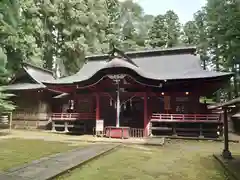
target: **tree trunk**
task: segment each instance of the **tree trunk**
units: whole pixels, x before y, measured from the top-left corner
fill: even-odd
[[[237,79],[238,77],[237,81],[238,83],[238,90],[240,90],[240,62],[238,65],[238,74]]]
[[[235,65],[233,65],[232,70],[233,74],[234,72],[233,82],[234,92],[234,96],[235,98],[238,97],[238,88],[237,77],[237,73]]]
[[[219,54],[218,45],[216,45],[216,49],[215,53],[216,51],[215,63],[216,67],[216,71],[219,72],[220,70],[219,58]],[[218,90],[216,94],[216,101],[219,102],[220,102],[220,90]]]

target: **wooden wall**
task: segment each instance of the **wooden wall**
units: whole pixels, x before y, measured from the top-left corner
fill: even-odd
[[[208,113],[207,107],[205,104],[201,104],[199,101],[199,96],[193,95],[184,95],[173,94],[166,96],[152,97],[150,98],[149,107],[151,104],[152,108],[152,112],[155,113],[162,113],[181,114],[195,114]]]
[[[22,92],[15,94],[18,95],[11,100],[15,103],[16,107],[17,106],[13,113],[13,120],[12,124],[13,128],[30,128],[30,129],[34,128],[38,128],[42,126],[46,126],[48,124],[49,118],[51,114],[51,105],[49,104],[50,100],[48,96],[43,92]]]

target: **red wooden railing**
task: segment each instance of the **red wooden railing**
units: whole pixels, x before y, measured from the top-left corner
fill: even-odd
[[[58,120],[62,121],[60,120],[68,121],[83,120],[94,120],[96,117],[95,113],[53,113],[52,116],[51,115],[53,121],[60,121]]]
[[[144,129],[134,128],[129,128],[129,136],[132,138],[143,138],[144,136]],[[104,128],[103,132],[99,132],[99,133],[96,132],[96,128],[94,126],[93,130],[93,134],[94,136],[97,135],[102,136],[106,136],[106,131],[110,128],[108,127],[104,127]]]
[[[130,128],[130,137],[137,138],[143,138],[144,136],[144,129],[134,128]]]
[[[152,113],[151,120],[153,122],[187,122],[220,122],[220,114],[164,114],[154,113],[153,115]]]

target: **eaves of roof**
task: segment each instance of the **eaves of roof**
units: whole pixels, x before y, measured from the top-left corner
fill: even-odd
[[[218,104],[208,106],[208,109],[212,110],[215,109],[227,107],[234,105],[240,104],[240,97],[239,97],[237,98],[236,98],[224,103],[216,103]]]
[[[23,83],[20,83],[16,84],[12,84],[5,86],[1,86],[3,90],[17,90],[15,91],[20,90],[32,90],[45,89],[46,87],[45,85],[41,84],[24,83]]]

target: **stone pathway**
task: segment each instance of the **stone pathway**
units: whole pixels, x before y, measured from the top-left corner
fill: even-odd
[[[232,179],[239,180],[240,180],[240,170],[239,172],[240,166],[240,155],[233,155],[233,159],[229,160],[225,159],[220,155],[218,155],[214,154],[213,157],[219,162],[232,178]]]
[[[103,144],[94,144],[87,147],[73,150],[65,153],[61,153],[57,154],[34,161],[32,163],[26,164],[20,167],[13,168],[1,174],[0,175],[0,180],[45,180],[50,179],[77,166],[86,162],[113,149],[117,147],[119,145]]]

